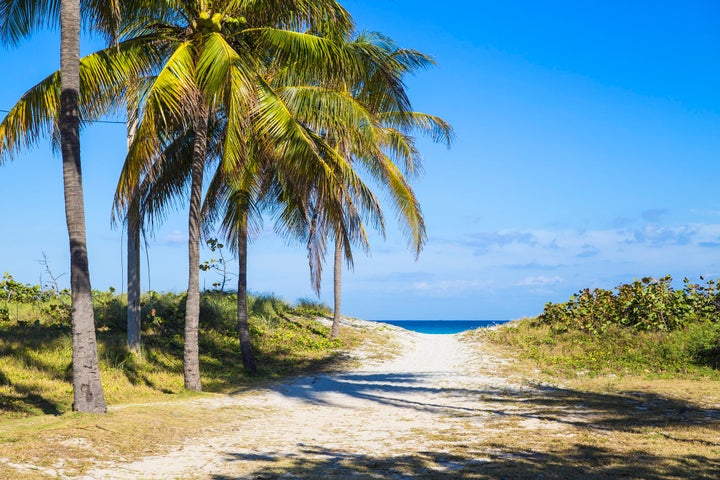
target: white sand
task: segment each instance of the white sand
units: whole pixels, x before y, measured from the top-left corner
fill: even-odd
[[[481,398],[498,391],[517,388],[493,373],[499,360],[475,351],[460,341],[457,335],[423,335],[392,327],[382,327],[403,345],[403,352],[393,360],[371,364],[364,363],[362,368],[345,373],[304,377],[275,387],[242,394],[201,401],[206,408],[222,406],[228,417],[226,425],[209,435],[188,441],[183,447],[166,455],[139,459],[131,463],[105,465],[88,473],[84,479],[156,479],[267,478],[255,475],[270,465],[299,458],[327,462],[342,462],[345,457],[361,455],[365,458],[390,458],[436,448],[428,439],[433,437],[417,432],[445,434],[461,443],[482,429],[483,420],[493,414]],[[238,418],[233,418],[233,406],[237,406]],[[365,328],[379,328],[363,322]]]

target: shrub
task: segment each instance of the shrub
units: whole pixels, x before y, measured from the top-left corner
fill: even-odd
[[[672,331],[698,321],[715,321],[720,313],[720,298],[714,281],[710,280],[705,285],[693,284],[685,277],[683,290],[674,290],[671,284],[673,278],[669,275],[658,279],[646,277],[629,284],[623,284],[615,288],[615,292],[602,289],[585,289],[574,295],[567,302],[558,304],[548,303],[536,321],[540,324],[549,325],[556,333],[576,329],[596,334],[604,332],[612,325],[626,326],[645,331]]]

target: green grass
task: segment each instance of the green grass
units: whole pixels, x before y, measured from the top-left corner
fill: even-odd
[[[642,375],[657,378],[708,378],[720,380],[720,322],[698,321],[672,331],[639,331],[630,327],[610,326],[601,335],[582,330],[571,330],[560,332],[547,325],[539,324],[533,320],[522,320],[505,328],[475,332],[469,335],[481,336],[494,344],[510,346],[519,357],[531,359],[541,370],[551,375],[562,377],[572,377],[578,375]]]
[[[200,362],[204,390],[211,392],[230,392],[256,383],[305,371],[334,368],[342,358],[340,349],[360,341],[358,336],[349,336],[333,341],[328,340],[328,328],[313,320],[314,316],[328,311],[327,307],[304,301],[297,308],[271,295],[251,296],[249,303],[251,333],[260,370],[259,376],[251,377],[243,369],[236,329],[236,294],[204,291],[201,302]],[[0,422],[26,416],[63,414],[71,409],[72,396],[71,377],[71,334],[66,298],[49,297],[25,303],[0,302],[6,315],[0,320]],[[143,327],[141,356],[134,355],[126,348],[125,316],[126,298],[110,292],[94,292],[94,298],[102,382],[108,404],[159,400],[183,392],[183,347],[184,295],[150,292],[142,297]]]

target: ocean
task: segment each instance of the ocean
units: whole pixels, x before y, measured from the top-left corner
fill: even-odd
[[[421,333],[432,334],[454,334],[478,328],[484,328],[509,322],[506,320],[375,320],[378,322],[394,325],[409,330]]]

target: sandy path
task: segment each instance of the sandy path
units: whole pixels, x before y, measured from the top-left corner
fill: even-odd
[[[229,419],[224,426],[211,434],[188,442],[182,448],[167,455],[140,459],[132,463],[107,465],[87,473],[85,479],[176,479],[311,478],[345,478],[350,463],[382,471],[382,462],[421,456],[423,452],[453,449],[453,445],[461,446],[482,427],[483,419],[490,414],[480,398],[500,389],[512,388],[505,380],[492,374],[494,359],[473,351],[454,335],[424,335],[394,329],[393,333],[404,346],[404,352],[392,360],[370,365],[346,373],[305,377],[275,387],[215,400],[214,407],[223,408]],[[452,464],[443,465],[441,459],[428,468],[443,470],[455,468]]]

